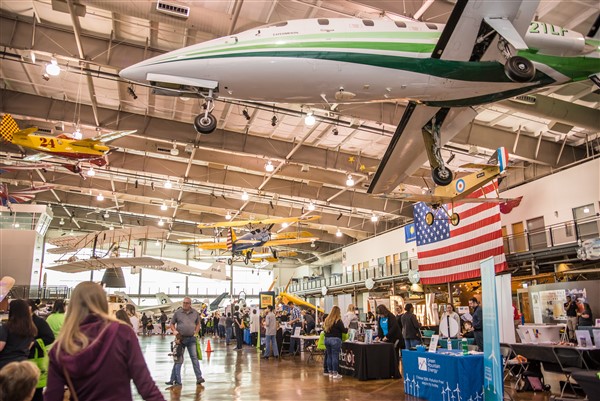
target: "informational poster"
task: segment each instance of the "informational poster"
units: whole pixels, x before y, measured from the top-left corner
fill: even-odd
[[[542,323],[555,323],[556,320],[566,320],[566,312],[564,308],[564,304],[566,301],[566,294],[564,289],[556,289],[558,290],[539,291],[539,297],[542,319]]]
[[[482,294],[484,355],[484,401],[502,401],[503,397],[503,375],[502,356],[500,352],[499,321],[496,291],[494,258],[490,257],[480,262],[482,290]]]
[[[265,308],[269,305],[274,306],[275,293],[272,291],[266,291],[264,292],[260,292],[259,294],[260,304],[260,309],[264,309]]]
[[[534,319],[534,323],[538,324],[542,324],[543,323],[542,312],[541,307],[540,296],[538,292],[533,292],[531,295],[531,303],[533,311]]]

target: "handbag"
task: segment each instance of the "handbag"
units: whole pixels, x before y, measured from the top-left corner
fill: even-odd
[[[49,361],[48,353],[43,340],[38,338],[33,346],[34,350],[34,357],[30,361],[34,363],[40,370],[40,374],[36,388],[42,388],[46,387],[48,375],[48,371]]]
[[[323,330],[320,334],[320,336],[317,345],[317,349],[320,350],[324,350],[326,349],[325,342],[325,333]]]
[[[202,351],[200,342],[200,338],[198,337],[196,337],[196,348],[198,360],[202,360]]]

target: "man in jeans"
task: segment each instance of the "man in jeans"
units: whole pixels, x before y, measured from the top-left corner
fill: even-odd
[[[267,313],[264,324],[266,331],[265,338],[266,344],[265,352],[263,356],[264,359],[268,359],[271,352],[271,346],[273,350],[273,355],[276,359],[279,355],[278,348],[276,338],[277,326],[275,314],[273,312],[273,306],[268,304],[267,309]]]
[[[290,354],[294,355],[300,351],[299,349],[300,341],[294,337],[296,327],[302,327],[302,318],[300,309],[291,301],[289,301],[288,305],[290,309],[290,318],[289,322],[292,328],[292,331],[290,339],[289,350]]]
[[[198,312],[191,307],[191,300],[189,297],[185,297],[183,301],[182,308],[177,310],[172,317],[170,328],[173,335],[181,334],[182,344],[188,351],[192,364],[198,385],[205,382],[200,369],[196,346],[196,336],[198,335],[200,328],[200,316]]]

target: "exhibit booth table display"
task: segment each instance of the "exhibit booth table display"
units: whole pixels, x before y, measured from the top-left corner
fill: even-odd
[[[368,344],[361,342],[350,342],[348,341],[343,343],[339,359],[339,373],[357,378],[360,380],[379,379],[400,378],[400,374],[394,345],[390,343],[378,342]]]
[[[566,324],[545,325],[541,324],[527,324],[523,325],[518,325],[517,331],[522,343],[557,343],[566,340],[566,334],[561,335],[561,332],[566,333]]]
[[[461,338],[455,338],[451,339],[451,349],[456,350],[460,350],[462,347],[463,339]],[[443,338],[444,339],[440,338],[438,344],[441,348],[445,349],[448,348],[447,341],[447,339]],[[473,345],[474,343],[474,339],[472,338],[466,338],[468,346],[469,345]]]
[[[432,401],[469,400],[483,400],[484,372],[483,354],[475,354],[463,355],[461,350],[440,350],[436,352],[425,352],[406,350],[402,350],[402,360],[404,379],[404,390],[405,394]]]

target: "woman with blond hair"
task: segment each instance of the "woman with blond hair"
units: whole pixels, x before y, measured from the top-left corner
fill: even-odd
[[[326,361],[327,371],[330,377],[334,379],[339,379],[343,377],[338,373],[339,365],[339,356],[342,344],[342,334],[348,332],[341,319],[341,312],[339,306],[334,306],[322,325],[325,333]]]
[[[100,285],[92,282],[82,282],[74,289],[64,323],[58,338],[50,353],[47,388],[44,397],[44,401],[63,401],[65,384],[71,392],[71,399],[91,401],[115,401],[132,400],[130,381],[132,380],[143,399],[153,401],[164,401],[164,398],[156,386],[147,367],[136,335],[127,324],[109,315],[106,294]]]

